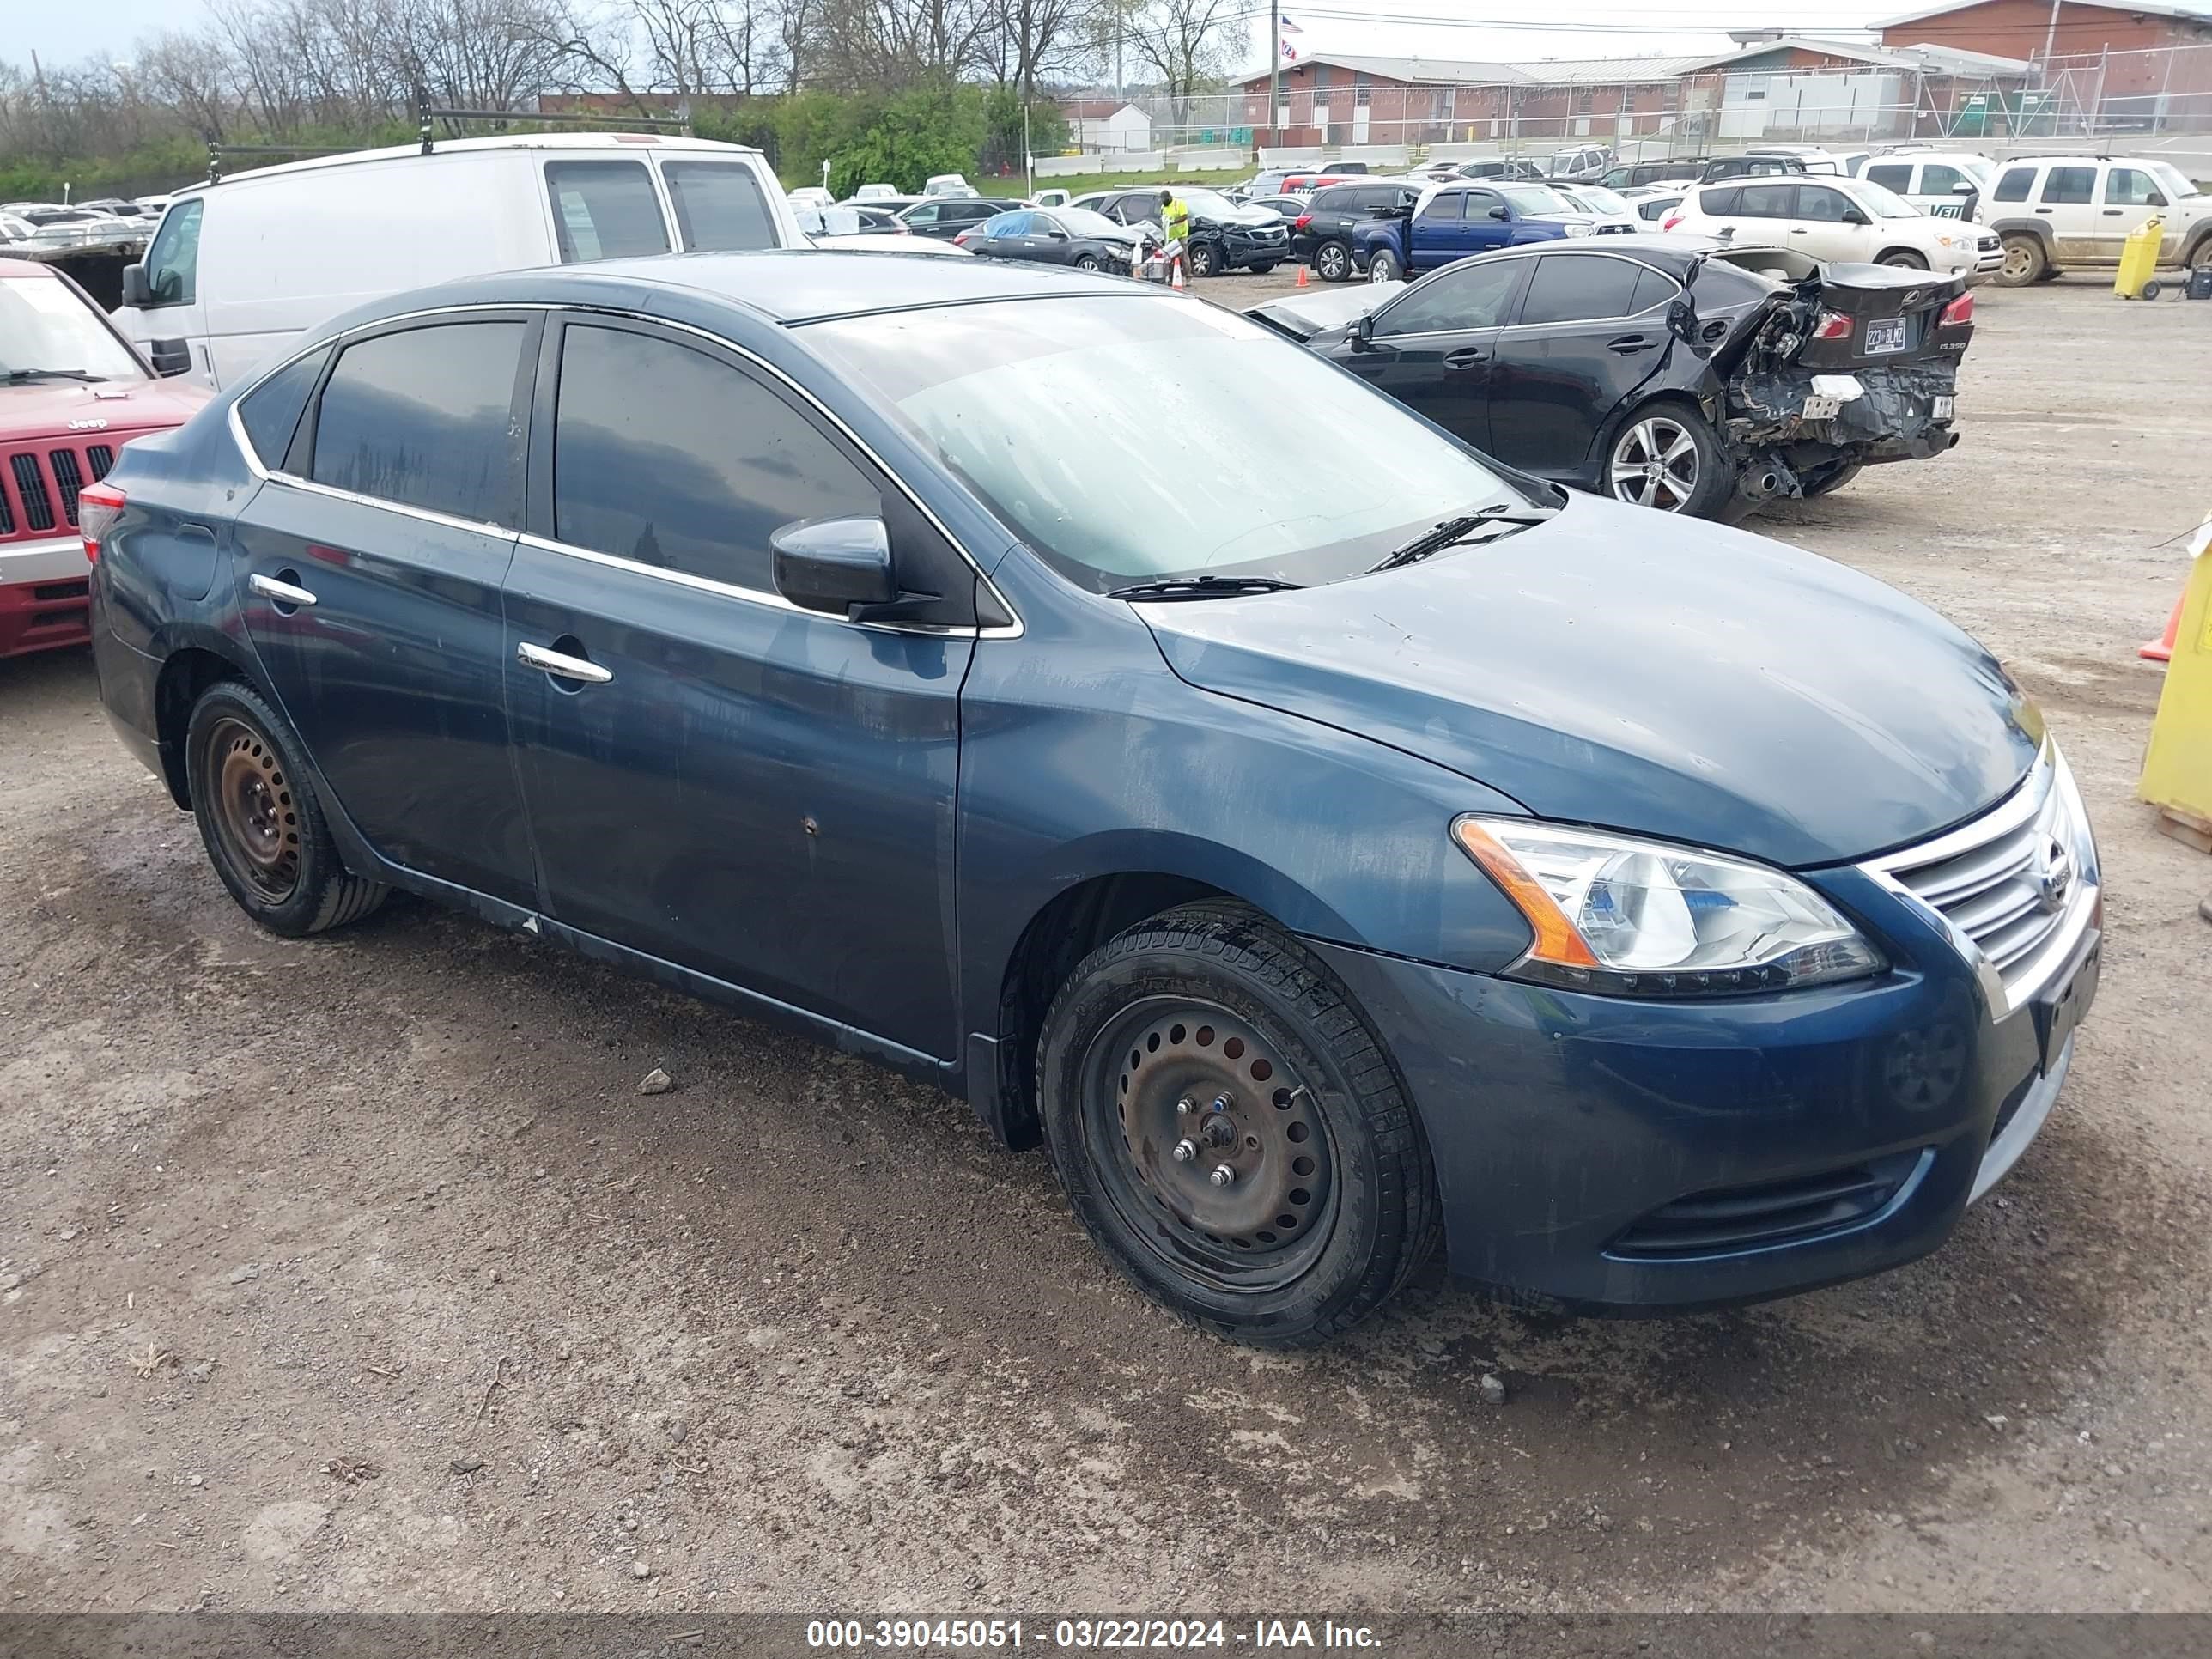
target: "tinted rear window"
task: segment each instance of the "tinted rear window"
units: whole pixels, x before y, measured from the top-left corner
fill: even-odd
[[[751,168],[738,162],[669,162],[662,164],[684,251],[750,251],[776,246],[779,241],[771,213]]]
[[[1608,256],[1559,254],[1542,257],[1522,306],[1520,321],[1524,324],[1553,323],[1626,316],[1632,312],[1633,297],[1643,267]]]
[[[377,499],[442,512],[465,520],[513,526],[520,524],[520,447],[511,428],[511,408],[525,327],[520,322],[495,321],[436,325],[371,337],[344,349],[322,394],[314,428],[313,480]]]
[[[330,353],[328,346],[310,352],[270,374],[239,402],[239,416],[257,459],[269,470],[281,470],[301,416]]]
[[[649,172],[641,161],[550,162],[545,173],[556,222],[557,243],[562,262],[571,263],[668,252],[665,225]]]

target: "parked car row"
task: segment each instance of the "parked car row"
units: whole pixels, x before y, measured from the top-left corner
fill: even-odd
[[[1827,559],[1620,501],[1705,504],[1749,441],[1777,466],[1850,459],[1857,405],[1939,388],[1970,327],[1964,281],[1668,234],[1551,239],[1459,261],[1420,283],[1297,295],[1366,313],[1294,343],[1262,321],[1098,275],[834,251],[544,262],[376,298],[285,338],[180,430],[137,440],[78,499],[100,693],[119,739],[198,829],[214,876],[258,927],[294,939],[359,921],[398,889],[817,1036],[964,1099],[1002,1146],[1046,1146],[1074,1213],[1109,1260],[1163,1307],[1231,1339],[1283,1347],[1329,1340],[1392,1300],[1440,1239],[1454,1273],[1530,1305],[1649,1312],[1751,1301],[1887,1269],[1933,1250],[2023,1155],[2055,1106],[2099,983],[2103,915],[2097,844],[2063,756],[2033,703],[1983,647],[1909,599]],[[701,198],[681,175],[673,222],[613,215],[611,176],[561,179],[580,198],[564,234],[688,244]],[[228,295],[223,187],[204,193],[204,302]],[[1599,472],[1565,468],[1539,441],[1594,446]],[[1413,414],[1484,430],[1496,461]]]

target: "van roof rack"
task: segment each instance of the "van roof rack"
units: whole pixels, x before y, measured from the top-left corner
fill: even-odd
[[[425,100],[418,103],[420,153],[426,155],[435,154],[434,122],[473,121],[514,122],[625,128],[674,129],[681,137],[693,136],[690,117],[622,116],[599,112],[541,112],[525,111],[489,111],[434,107]],[[209,185],[221,184],[224,158],[235,155],[280,155],[296,158],[356,154],[386,146],[343,145],[333,146],[228,143],[212,137],[208,140]]]

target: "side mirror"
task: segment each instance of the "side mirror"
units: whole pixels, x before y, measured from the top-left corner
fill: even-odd
[[[187,373],[192,368],[189,343],[180,337],[151,341],[148,347],[149,360],[157,376],[167,378]]]
[[[1954,186],[1952,193],[1957,196],[1971,196],[1977,193],[1978,187],[1971,183],[1961,183]]]
[[[2168,205],[2167,198],[2161,192],[2154,190],[2148,198],[2148,205],[2156,208],[2162,208]]]
[[[1844,211],[1842,222],[1848,224],[1865,226],[1870,223],[1869,217],[1856,207],[1847,207]]]
[[[143,263],[132,263],[124,268],[121,283],[121,298],[124,306],[137,308],[149,307],[154,302],[153,293]]]
[[[1057,242],[1064,242],[1069,240],[1069,235],[1065,230],[1055,228],[1049,229],[1043,233],[1048,240]]]
[[[1488,210],[1487,218],[1496,221],[1505,221],[1508,217],[1508,210],[1502,204],[1494,204]]]
[[[797,521],[785,526],[771,535],[775,587],[781,596],[803,610],[851,617],[857,608],[890,605],[900,598],[894,576],[888,532],[880,517],[853,517]]]
[[[1361,315],[1355,325],[1354,337],[1358,344],[1364,347],[1372,341],[1374,331],[1374,318],[1372,313]]]

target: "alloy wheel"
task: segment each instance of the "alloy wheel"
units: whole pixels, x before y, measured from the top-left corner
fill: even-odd
[[[1693,497],[1699,480],[1700,463],[1696,438],[1680,419],[1658,414],[1634,422],[1615,444],[1607,478],[1612,493],[1623,502],[1679,513]]]
[[[1288,1284],[1307,1270],[1327,1246],[1338,1203],[1332,1144],[1318,1102],[1279,1049],[1251,1024],[1219,1005],[1180,997],[1153,997],[1134,1003],[1107,1024],[1091,1045],[1083,1066],[1085,1130],[1097,1152],[1103,1194],[1128,1224],[1128,1231],[1175,1269],[1219,1285],[1251,1292]]]
[[[207,773],[215,780],[214,817],[223,847],[237,872],[269,902],[280,902],[290,896],[301,878],[301,859],[298,812],[281,758],[267,738],[242,721],[227,717],[210,729],[206,740]]]
[[[1342,282],[1348,274],[1348,256],[1343,248],[1334,244],[1327,244],[1317,252],[1315,261],[1316,272],[1326,282]]]

